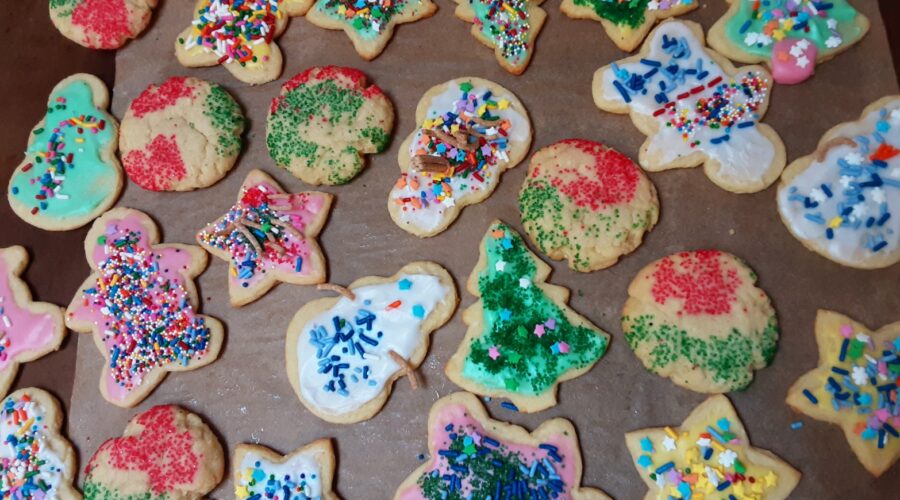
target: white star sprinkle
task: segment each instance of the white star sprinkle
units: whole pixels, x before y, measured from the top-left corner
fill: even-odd
[[[809,48],[810,44],[810,42],[806,39],[802,39],[796,43],[794,47],[799,47],[804,51]]]
[[[848,162],[850,165],[857,166],[861,165],[865,159],[858,152],[854,151],[844,157],[844,160]]]
[[[860,366],[853,366],[851,376],[854,383],[859,386],[866,386],[868,383],[868,376],[864,367]]]
[[[729,449],[725,449],[725,450],[719,453],[717,461],[721,465],[725,467],[731,467],[734,463],[735,459],[737,459],[737,454],[733,451]]]
[[[841,45],[842,41],[843,40],[839,37],[835,36],[830,36],[825,42],[826,47],[831,48],[835,48]]]
[[[506,262],[501,260],[502,261],[498,261],[495,265],[495,268],[497,272],[502,272],[504,271],[506,266]]]
[[[750,32],[745,36],[744,43],[747,45],[754,45],[767,46],[771,44],[773,40],[769,36],[762,33],[756,32]]]
[[[711,444],[711,440],[708,438],[701,438],[697,440],[696,444],[701,447],[709,447]]]
[[[860,219],[865,218],[868,213],[868,209],[864,201],[856,204],[852,206],[851,218]]]
[[[805,55],[798,58],[797,57],[796,64],[797,66],[805,69],[810,63],[809,59],[808,59]]]
[[[886,199],[884,190],[879,187],[871,190],[870,194],[871,194],[872,199],[875,203],[879,204],[883,203]]]
[[[800,46],[799,41],[798,43],[792,46],[790,50],[790,53],[793,57],[798,58],[804,55],[804,49]]]
[[[519,286],[524,289],[530,288],[531,282],[527,277],[523,277],[519,279]]]
[[[656,0],[651,0],[647,5],[647,10],[659,10],[659,2]]]
[[[822,189],[818,188],[815,188],[810,191],[809,197],[816,202],[821,203],[825,201],[827,197]]]
[[[663,446],[666,451],[672,451],[676,450],[677,447],[676,442],[671,436],[666,436],[663,440]]]
[[[446,207],[451,207],[455,206],[455,202],[454,198],[450,197],[446,197],[442,202]]]
[[[827,27],[830,29],[836,29],[838,24],[837,20],[833,18],[829,18],[826,22]]]
[[[705,466],[706,474],[708,480],[712,486],[716,487],[719,483],[719,479],[718,475],[715,470],[709,466]]]
[[[840,185],[845,189],[850,187],[850,184],[853,180],[854,179],[848,176],[841,176],[839,180]]]

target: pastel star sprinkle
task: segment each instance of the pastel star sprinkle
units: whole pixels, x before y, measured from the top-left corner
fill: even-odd
[[[493,360],[497,360],[501,355],[499,348],[496,346],[491,346],[488,351],[488,353],[489,357]]]

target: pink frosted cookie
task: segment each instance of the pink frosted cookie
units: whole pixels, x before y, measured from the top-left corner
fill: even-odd
[[[315,239],[326,222],[333,196],[329,194],[318,192],[286,193],[271,177],[258,169],[249,173],[242,186],[237,201],[224,216],[209,224],[197,234],[197,242],[215,256],[229,262],[229,292],[232,305],[241,306],[256,300],[279,282],[295,284],[307,284],[324,283],[326,274],[325,259]]]
[[[32,361],[58,349],[66,332],[64,324],[62,308],[53,304],[42,302],[33,302],[28,287],[19,277],[28,263],[28,255],[21,245],[0,249],[0,396],[6,394],[16,375],[19,363]]]
[[[130,40],[139,36],[149,24],[152,16],[152,10],[157,6],[158,0],[49,0],[50,17],[53,23],[65,37],[85,47],[93,49],[118,49]]]
[[[219,320],[196,313],[199,301],[192,280],[205,268],[207,261],[206,253],[194,246],[175,244],[160,245],[157,227],[146,214],[133,209],[115,208],[95,221],[85,240],[85,251],[92,273],[82,285],[66,311],[66,325],[73,330],[93,334],[95,343],[105,359],[100,385],[101,392],[106,400],[120,407],[131,407],[143,400],[165,377],[167,372],[192,370],[206,365],[217,359],[223,336],[223,328]]]

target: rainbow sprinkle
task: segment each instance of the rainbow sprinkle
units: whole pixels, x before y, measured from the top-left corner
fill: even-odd
[[[254,47],[260,44],[270,44],[275,35],[277,19],[283,16],[279,9],[280,0],[205,0],[197,11],[196,19],[192,22],[193,28],[192,36],[180,41],[187,50],[198,46],[209,52],[214,52],[219,58],[218,63],[239,62],[242,66],[259,62]],[[269,59],[266,54],[262,60]]]
[[[0,450],[0,495],[4,499],[22,499],[27,498],[40,500],[56,498],[56,490],[62,478],[63,465],[58,457],[46,448],[46,432],[48,428],[44,420],[44,411],[33,402],[28,394],[23,394],[21,398],[7,397],[0,408],[0,426],[4,446]]]

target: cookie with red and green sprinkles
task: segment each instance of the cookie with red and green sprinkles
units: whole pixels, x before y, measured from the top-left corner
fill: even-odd
[[[656,224],[659,212],[659,204],[655,187],[639,167],[625,155],[599,143],[580,139],[567,139],[543,148],[533,155],[525,181],[519,193],[519,207],[525,230],[533,243],[546,255],[555,260],[567,259],[570,269],[585,272],[606,268],[616,263],[620,256],[628,254],[641,244],[644,234]]]
[[[536,39],[546,20],[547,14],[540,6],[544,0],[456,0],[455,17],[472,24],[471,33],[481,43],[494,49],[496,58],[501,67],[510,73],[520,75],[526,70],[534,51]]]
[[[153,9],[157,6],[158,0],[49,0],[50,19],[63,36],[85,47],[93,49],[118,49],[130,40],[139,36],[149,24]]]
[[[279,95],[272,100],[267,120],[267,147],[274,162],[308,184],[317,185],[338,185],[347,183],[359,174],[365,166],[365,155],[379,153],[385,150],[389,144],[394,121],[393,103],[376,84],[369,85],[365,74],[354,68],[327,66],[309,68],[284,84]]]
[[[716,250],[701,250],[677,253],[660,259],[644,267],[633,280],[628,290],[629,295],[623,311],[622,326],[628,344],[649,371],[670,379],[677,385],[702,393],[722,393],[745,389],[753,380],[754,372],[769,365],[776,354],[779,331],[776,314],[766,293],[754,285],[758,277],[746,263],[734,255]]]
[[[209,186],[217,182],[232,169],[242,148],[241,136],[244,130],[245,118],[239,105],[225,89],[217,84],[191,77],[173,77],[160,84],[152,84],[131,103],[122,121],[119,137],[120,153],[125,170],[131,181],[145,189],[153,191],[188,191]]]

